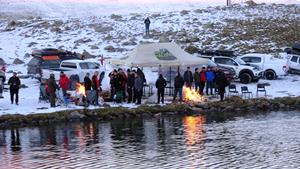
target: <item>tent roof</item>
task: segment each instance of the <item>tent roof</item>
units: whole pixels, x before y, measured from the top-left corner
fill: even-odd
[[[169,43],[159,43],[141,44],[137,46],[134,50],[129,53],[127,57],[119,59],[120,60],[111,60],[111,63],[136,67],[145,67],[166,66],[171,66],[190,65],[205,64],[205,66],[208,62],[208,59],[200,58],[196,56],[190,54],[181,49],[176,43],[172,42],[171,43],[167,42]]]

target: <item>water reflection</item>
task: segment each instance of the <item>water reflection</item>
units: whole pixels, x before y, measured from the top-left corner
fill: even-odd
[[[285,163],[287,168],[294,168],[290,166],[299,166],[296,159],[300,158],[299,150],[300,140],[300,135],[295,129],[300,126],[300,115],[293,114],[287,117],[285,116],[272,116],[250,117],[237,119],[234,121],[227,121],[220,123],[207,123],[206,116],[167,117],[144,119],[140,118],[127,120],[120,120],[103,123],[94,122],[78,123],[70,123],[48,126],[32,128],[15,129],[0,131],[0,168],[44,168],[114,168],[118,169],[145,168],[186,168],[190,169],[207,168],[246,168],[255,164],[259,166],[264,166],[268,168],[282,165],[282,158],[277,158],[275,162],[269,159],[262,160],[264,156],[271,157],[271,154],[276,153],[276,157],[287,155],[287,160],[291,163]],[[285,126],[280,130],[285,130],[285,132],[275,132],[271,129],[275,126]],[[263,155],[259,149],[264,149]],[[264,131],[259,130],[264,127]],[[240,164],[239,161],[245,161]],[[294,133],[291,135],[286,133]],[[266,138],[266,134],[268,139],[260,139]]]
[[[186,144],[190,146],[193,145],[197,144],[197,143],[201,142],[203,135],[203,125],[205,121],[205,118],[202,116],[187,116],[183,118],[183,123],[184,133],[186,141]]]
[[[19,130],[17,129],[11,129],[11,151],[13,152],[17,152],[21,151],[21,147],[20,138]]]

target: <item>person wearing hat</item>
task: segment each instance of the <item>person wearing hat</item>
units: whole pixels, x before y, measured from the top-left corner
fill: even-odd
[[[49,99],[50,105],[51,107],[55,107],[55,100],[56,96],[55,93],[57,89],[59,89],[58,85],[56,83],[54,74],[50,74],[50,76],[48,80],[48,85]]]
[[[15,98],[15,102],[17,106],[18,104],[19,98],[18,93],[19,95],[19,90],[21,83],[19,77],[17,77],[17,73],[15,72],[13,72],[13,76],[11,77],[10,78],[8,82],[9,87],[10,91],[11,104],[13,104],[14,100],[14,95],[16,96]]]

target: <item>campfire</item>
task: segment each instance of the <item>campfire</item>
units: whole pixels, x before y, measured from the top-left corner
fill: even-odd
[[[204,97],[199,94],[199,92],[192,88],[189,88],[185,86],[183,88],[183,97],[184,101],[189,102],[200,102],[204,101]]]
[[[76,93],[83,96],[86,96],[85,87],[85,86],[79,83],[76,83]]]

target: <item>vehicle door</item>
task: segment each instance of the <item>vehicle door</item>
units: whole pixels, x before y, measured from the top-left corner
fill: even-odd
[[[252,65],[256,65],[257,66],[261,69],[264,69],[263,62],[262,58],[261,57],[253,56],[247,56],[245,57],[241,57],[242,60],[248,64]]]
[[[294,69],[300,70],[300,64],[299,63],[300,61],[298,56],[292,56],[289,62],[289,68]]]
[[[76,63],[70,62],[62,62],[60,67],[62,71],[63,70],[68,70],[64,73],[69,77],[74,74],[77,74],[78,72]]]
[[[215,62],[221,66],[229,68],[234,69],[235,73],[238,74],[238,73],[239,69],[238,71],[239,66],[238,63],[233,60],[234,59],[228,58],[215,58]]]
[[[83,63],[79,63],[80,70],[79,74],[81,75],[79,75],[81,80],[83,81],[84,78],[87,73],[89,73],[91,77],[91,75],[93,75],[89,68],[88,62],[81,62]]]

